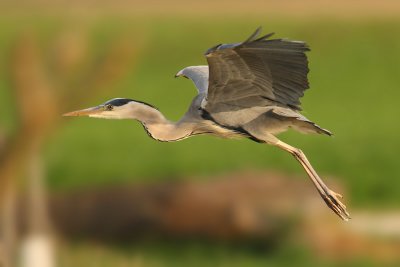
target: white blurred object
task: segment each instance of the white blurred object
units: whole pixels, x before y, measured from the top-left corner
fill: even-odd
[[[371,234],[381,236],[393,238],[400,238],[400,213],[397,211],[388,211],[379,213],[370,211],[371,212],[365,211],[367,212],[360,212],[352,219],[352,223],[348,225],[356,232],[367,234]]]
[[[54,250],[54,245],[50,237],[45,235],[34,235],[29,237],[28,237],[22,242],[21,246],[20,263],[20,267],[55,267]]]
[[[32,144],[30,156],[28,164],[27,186],[28,188],[28,235],[21,241],[20,267],[55,267],[54,256],[55,250],[54,245],[50,229],[51,229],[48,215],[46,198],[45,173],[45,169],[43,165],[43,161],[41,155],[42,144],[40,138]]]

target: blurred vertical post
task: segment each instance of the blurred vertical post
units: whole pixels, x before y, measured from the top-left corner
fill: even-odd
[[[27,178],[27,202],[28,234],[24,239],[21,245],[21,267],[51,267],[55,266],[55,258],[53,244],[53,239],[51,235],[51,231],[46,198],[47,196],[45,188],[45,176],[41,150],[42,146],[40,141],[32,144],[29,155],[26,178]]]

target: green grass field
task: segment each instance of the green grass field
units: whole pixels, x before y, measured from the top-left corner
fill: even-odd
[[[303,101],[304,114],[336,135],[332,138],[321,136],[308,136],[295,133],[282,134],[282,139],[303,149],[317,169],[322,174],[335,176],[350,187],[351,200],[359,204],[366,203],[371,205],[398,204],[400,193],[400,177],[395,148],[400,147],[395,120],[398,109],[397,101],[399,76],[396,67],[400,59],[400,22],[332,22],[326,21],[312,22],[248,21],[244,23],[237,21],[186,21],[177,19],[146,22],[133,21],[100,21],[89,28],[94,48],[98,42],[100,47],[120,32],[145,40],[145,45],[136,67],[127,78],[120,83],[119,88],[99,99],[94,99],[89,103],[94,105],[114,97],[128,97],[149,102],[157,106],[171,119],[177,120],[185,111],[195,93],[193,86],[188,80],[172,78],[176,72],[187,65],[206,64],[203,53],[207,48],[219,42],[241,41],[258,25],[263,25],[266,31],[277,31],[276,36],[305,40],[313,50],[309,53],[311,90],[307,91]],[[87,185],[98,183],[131,182],[166,177],[181,179],[190,176],[205,176],[218,172],[230,172],[241,169],[274,169],[286,172],[304,173],[298,164],[287,154],[276,149],[247,141],[225,140],[203,136],[176,143],[158,143],[148,138],[138,123],[127,121],[110,121],[87,119],[68,120],[65,126],[49,145],[47,154],[51,184],[58,188]],[[37,27],[39,31],[50,36],[55,34],[55,29],[46,29],[45,22]],[[187,24],[184,28],[179,26],[183,23]]]
[[[306,135],[290,132],[282,135],[282,139],[303,149],[317,169],[322,174],[335,176],[350,187],[351,201],[373,205],[398,203],[400,192],[400,169],[397,162],[396,151],[400,144],[397,136],[398,126],[395,122],[398,111],[397,98],[400,94],[397,89],[399,79],[397,65],[400,60],[400,21],[292,21],[259,21],[209,20],[205,23],[199,20],[169,19],[149,20],[109,19],[92,21],[85,26],[93,53],[101,53],[101,49],[117,36],[127,35],[144,43],[137,63],[128,76],[118,84],[118,88],[97,99],[87,100],[92,106],[114,97],[127,97],[149,102],[155,105],[171,119],[177,120],[185,111],[196,91],[188,80],[172,78],[176,72],[187,65],[206,64],[203,53],[207,48],[219,42],[231,42],[243,40],[257,25],[263,25],[266,32],[277,31],[276,37],[285,37],[307,41],[312,50],[309,54],[311,88],[302,99],[304,114],[322,126],[328,128],[335,134],[333,138]],[[245,140],[225,140],[203,136],[175,143],[158,143],[148,138],[138,123],[127,121],[109,121],[81,118],[72,120],[65,119],[66,125],[50,140],[46,155],[51,186],[59,189],[105,183],[130,182],[167,177],[181,179],[190,176],[204,177],[219,172],[230,172],[241,169],[274,169],[286,172],[304,173],[302,169],[289,155],[274,148],[261,145]],[[12,43],[27,21],[8,21],[3,18],[0,38],[1,58],[7,59],[0,63],[1,113],[2,125],[13,128],[11,92],[7,73],[7,60]],[[30,26],[32,31],[39,35],[43,48],[61,32],[69,29],[63,21],[48,18],[39,20]]]
[[[322,176],[334,177],[349,187],[348,197],[352,206],[381,208],[392,207],[398,208],[400,201],[400,172],[397,153],[400,143],[398,136],[400,127],[396,121],[399,114],[400,82],[399,68],[400,56],[400,20],[319,20],[217,19],[207,18],[206,22],[199,19],[171,18],[128,19],[106,18],[71,23],[55,18],[28,18],[14,19],[4,16],[0,21],[0,118],[1,126],[11,133],[15,125],[10,81],[8,75],[8,60],[13,42],[29,23],[29,30],[39,36],[40,44],[45,52],[50,42],[62,32],[71,29],[78,29],[88,36],[93,54],[100,54],[105,46],[120,36],[127,36],[141,43],[138,60],[129,73],[115,88],[95,99],[88,99],[89,105],[95,105],[115,97],[126,97],[152,103],[173,120],[177,120],[184,113],[196,91],[187,79],[174,79],[174,74],[185,66],[206,64],[203,53],[206,49],[220,42],[234,42],[244,40],[257,26],[262,25],[265,32],[275,31],[277,36],[307,41],[312,51],[308,54],[311,72],[309,76],[311,87],[303,99],[303,114],[334,133],[334,137],[303,135],[292,132],[282,134],[281,138],[289,143],[302,149]],[[115,121],[78,118],[65,120],[65,124],[49,140],[45,153],[48,170],[48,181],[52,190],[70,190],[107,184],[152,181],[163,179],[208,179],[210,175],[251,169],[270,170],[306,175],[296,161],[289,155],[275,148],[245,140],[226,140],[204,136],[196,137],[175,143],[158,143],[149,138],[138,123],[129,121]],[[240,253],[228,252],[215,253],[215,266],[278,266],[287,255],[259,259],[245,251]],[[185,249],[179,263],[174,262],[176,251],[160,253],[153,262],[145,260],[147,266],[190,266],[184,261],[192,261],[190,257],[201,258],[202,251]],[[126,261],[133,262],[156,252],[145,248],[136,259],[132,256],[127,260],[125,256],[135,252],[117,249],[111,253],[111,261],[106,251],[101,266],[128,266]],[[78,257],[83,250],[79,247],[70,249],[70,254]],[[304,266],[310,266],[310,259],[304,256]],[[83,252],[82,262],[89,261]]]

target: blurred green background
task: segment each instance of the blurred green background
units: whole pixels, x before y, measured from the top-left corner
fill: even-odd
[[[173,120],[178,120],[187,109],[196,92],[190,81],[172,78],[175,73],[186,66],[206,63],[202,53],[215,43],[242,40],[258,25],[263,25],[265,31],[277,31],[276,37],[285,37],[307,41],[312,50],[308,55],[311,69],[309,76],[311,87],[302,100],[304,114],[334,133],[334,137],[300,135],[296,133],[284,133],[282,139],[303,149],[321,173],[333,174],[350,186],[352,199],[358,204],[398,203],[400,184],[395,148],[399,145],[394,121],[397,113],[397,65],[400,60],[400,29],[395,21],[331,21],[327,20],[286,22],[275,19],[248,19],[244,22],[230,18],[220,21],[172,18],[145,20],[107,18],[97,20],[86,26],[83,33],[88,35],[91,50],[98,53],[117,36],[122,34],[145,41],[134,69],[111,90],[86,101],[88,106],[98,104],[115,97],[127,97],[152,103]],[[184,179],[189,174],[203,175],[249,168],[282,170],[300,173],[304,172],[293,159],[283,152],[245,140],[226,140],[203,136],[175,143],[157,143],[147,137],[139,124],[134,122],[67,118],[68,123],[49,144],[46,155],[49,163],[49,181],[52,187],[60,189],[97,183],[109,183],[128,182],[134,179],[156,179],[160,176],[169,175]],[[70,27],[58,19],[50,18],[23,22],[5,21],[3,17],[1,36],[2,58],[6,59],[10,53],[9,48],[19,29],[29,23],[32,31],[39,36],[44,51],[48,42]],[[12,105],[7,77],[7,60],[2,60],[1,114],[3,125],[13,126]]]
[[[387,13],[361,16],[355,8],[349,7],[349,14],[343,15],[340,9],[331,13],[306,12],[302,15],[292,16],[292,11],[272,15],[274,4],[265,16],[258,9],[268,7],[255,1],[255,16],[248,7],[243,15],[239,10],[226,14],[214,10],[209,16],[185,9],[175,13],[173,8],[183,3],[159,3],[155,14],[142,2],[144,13],[135,5],[126,4],[133,14],[109,12],[63,12],[61,8],[40,13],[40,8],[31,14],[12,5],[0,12],[0,126],[5,136],[12,136],[18,127],[12,80],[10,76],[10,63],[17,40],[26,34],[34,36],[50,78],[52,71],[52,48],[55,42],[66,35],[84,44],[87,57],[74,68],[74,77],[80,77],[79,71],[86,72],[91,61],[95,63],[116,40],[125,39],[135,46],[134,57],[125,74],[113,84],[92,97],[85,95],[78,106],[72,101],[70,107],[77,109],[98,104],[115,97],[126,97],[148,102],[156,106],[170,119],[177,120],[185,112],[196,92],[189,80],[173,78],[175,73],[185,66],[207,64],[202,52],[217,43],[243,41],[257,26],[262,25],[265,32],[276,32],[275,37],[306,41],[312,49],[308,54],[310,71],[309,77],[311,88],[302,100],[303,114],[334,133],[334,137],[303,135],[289,131],[280,137],[288,143],[301,148],[321,175],[333,177],[347,188],[345,197],[350,210],[398,210],[400,206],[400,174],[397,151],[400,146],[397,121],[399,110],[400,19]],[[272,170],[304,177],[304,183],[309,183],[303,170],[291,156],[277,149],[245,140],[227,140],[204,136],[197,137],[174,143],[160,143],[149,139],[138,122],[61,118],[62,125],[48,137],[45,146],[46,181],[50,193],[64,192],[121,184],[191,180],[205,181],[217,175],[253,170],[259,171]],[[60,254],[61,266],[317,266],[323,263],[327,266],[381,266],[366,257],[348,260],[320,260],[301,246],[280,247],[267,253],[256,244],[227,244],[223,242],[172,241],[168,240],[112,245],[93,243],[87,240],[68,242]],[[63,90],[74,91],[75,78],[68,78]],[[306,1],[306,6],[313,7],[313,1]],[[79,92],[75,92],[75,99],[80,97]]]

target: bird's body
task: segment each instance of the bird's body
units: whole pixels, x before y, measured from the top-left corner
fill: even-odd
[[[285,131],[289,128],[293,128],[298,131],[304,133],[322,133],[332,135],[329,131],[320,127],[306,118],[296,110],[292,108],[268,99],[263,99],[262,105],[239,108],[228,108],[222,109],[218,112],[215,112],[211,115],[206,106],[207,100],[207,91],[203,89],[208,87],[208,66],[190,66],[179,72],[178,75],[183,75],[193,81],[198,89],[199,94],[194,98],[188,111],[181,121],[188,121],[186,116],[190,116],[189,122],[194,119],[199,119],[199,122],[206,120],[213,122],[212,126],[221,127],[241,136],[250,138],[254,140],[258,131],[261,134],[269,133],[267,134],[275,135]],[[258,141],[266,141],[264,137]]]
[[[272,34],[259,37],[260,28],[243,43],[218,45],[208,50],[206,56],[209,66],[191,66],[183,69],[177,73],[176,77],[182,76],[192,80],[198,91],[187,111],[178,122],[170,122],[156,107],[143,102],[121,98],[113,99],[101,105],[88,109],[67,113],[66,116],[84,116],[113,119],[132,119],[140,121],[149,135],[154,139],[167,142],[178,141],[195,135],[208,134],[226,138],[244,137],[260,143],[264,143],[276,146],[292,154],[301,164],[313,182],[319,193],[330,208],[343,219],[347,220],[349,216],[345,206],[337,199],[340,195],[330,190],[321,180],[301,150],[293,147],[279,140],[276,135],[291,128],[304,133],[315,133],[331,135],[329,131],[320,127],[302,115],[299,99],[308,87],[307,75],[308,71],[308,63],[305,52],[309,50],[304,42],[292,41],[281,39],[268,39]]]

